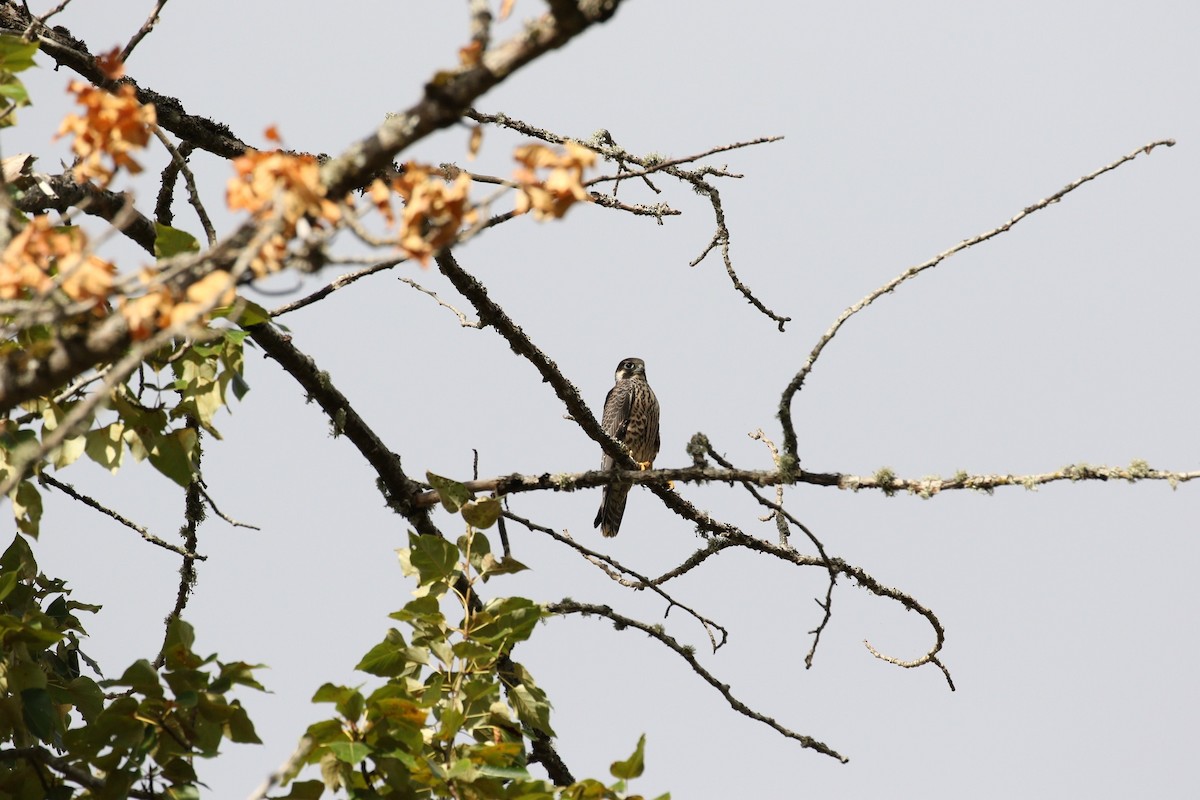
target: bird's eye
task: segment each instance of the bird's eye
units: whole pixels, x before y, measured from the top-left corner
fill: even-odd
[[[622,368],[626,370],[634,370],[634,365],[632,361],[626,361],[622,363]]]

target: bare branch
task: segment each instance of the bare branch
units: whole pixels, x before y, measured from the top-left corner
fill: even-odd
[[[180,149],[176,148],[159,126],[155,125],[150,129],[168,151],[178,171],[183,174],[188,191],[189,201],[195,210],[206,235],[209,247],[215,246],[217,239],[216,232],[200,198],[195,182],[195,178],[187,164],[186,159]]]
[[[719,681],[698,662],[692,649],[684,646],[663,631],[660,626],[652,626],[613,611],[609,606],[578,603],[569,599],[547,605],[547,610],[557,614],[577,614],[602,617],[612,620],[618,629],[633,628],[643,632],[670,649],[687,662],[694,672],[723,696],[732,709],[743,715],[766,725],[787,738],[797,741],[802,747],[812,749],[846,763],[849,759],[813,737],[799,734],[783,726],[772,718],[755,711],[733,696],[728,685]]]
[[[180,566],[180,577],[175,604],[164,620],[166,629],[163,644],[154,662],[155,669],[161,668],[165,664],[167,655],[166,650],[172,624],[181,617],[194,588],[197,578],[195,559],[185,555]],[[200,480],[198,476],[192,479],[185,491],[185,522],[179,532],[184,539],[187,552],[195,552],[198,540],[197,535],[198,527],[205,517]],[[188,425],[199,437],[200,433],[199,425],[194,419],[188,419]]]
[[[247,145],[225,125],[199,116],[187,114],[179,100],[142,87],[130,77],[115,82],[105,76],[83,42],[74,38],[68,30],[60,26],[49,28],[11,2],[0,5],[0,32],[21,36],[30,29],[39,41],[41,51],[51,58],[59,65],[67,67],[95,85],[110,91],[114,90],[120,83],[129,83],[136,88],[138,102],[155,104],[158,124],[183,139],[202,149],[224,158],[238,157],[246,151]]]
[[[1172,138],[1151,142],[1102,167],[1071,182],[1057,192],[1025,208],[1006,222],[990,230],[962,241],[926,261],[911,267],[845,310],[817,342],[805,363],[783,391],[778,413],[783,429],[785,455],[797,460],[797,440],[791,416],[791,407],[794,396],[800,389],[826,346],[850,318],[870,305],[877,299],[894,291],[899,285],[936,266],[951,256],[1005,233],[1025,218],[1057,202],[1081,186],[1143,154],[1147,154],[1160,145],[1170,147],[1176,143]]]
[[[76,500],[110,517],[122,525],[135,531],[145,540],[154,545],[170,551],[186,558],[191,558],[203,561],[208,560],[206,556],[197,553],[174,545],[152,534],[144,527],[133,522],[117,512],[103,505],[94,499],[77,491],[73,486],[62,482],[43,472],[39,474],[38,479],[40,483],[54,487]]]
[[[264,800],[272,789],[289,781],[303,766],[304,762],[314,745],[313,740],[305,734],[300,740],[296,748],[282,764],[264,780],[264,782],[249,795],[248,800]]]
[[[600,569],[613,580],[628,588],[636,590],[649,589],[669,603],[663,617],[668,616],[672,607],[678,607],[701,623],[715,652],[728,641],[728,631],[723,626],[701,615],[693,609],[679,602],[655,584],[647,577],[627,567],[610,557],[592,550],[578,543],[565,531],[561,533],[533,522],[510,512],[506,511],[502,515],[521,524],[530,530],[543,533],[572,548],[588,561]],[[637,580],[632,581],[623,577],[620,572],[631,576]],[[713,634],[714,629],[720,632],[720,642]]]
[[[679,165],[711,154],[749,146],[777,141],[784,137],[765,137],[722,146],[685,158],[665,160],[658,156],[637,156],[616,145],[608,131],[602,131],[602,136],[577,141],[624,168],[624,163],[635,163],[644,169],[631,175],[644,177],[654,172],[663,172],[692,185],[696,192],[708,198],[712,206],[717,227],[712,240],[700,255],[689,266],[696,266],[715,248],[720,247],[727,272],[737,290],[762,313],[777,323],[781,333],[790,318],[779,315],[767,308],[738,278],[729,254],[730,233],[726,224],[719,190],[705,178],[710,176],[741,177],[735,174],[709,167],[686,170]],[[562,144],[567,138],[502,114],[486,114],[469,108],[464,115],[482,124],[495,124],[550,143]],[[599,180],[622,180],[626,174],[591,180],[588,185]],[[616,203],[615,196],[605,203]],[[661,214],[650,213],[655,216],[661,221]]]
[[[466,315],[454,306],[445,302],[434,292],[421,286],[414,281],[408,278],[400,277],[400,281],[429,296],[435,300],[439,306],[443,307],[451,311],[458,317],[461,327],[479,329],[483,327],[479,320],[469,320]]]
[[[133,50],[157,24],[160,12],[168,0],[157,0],[154,8],[146,20],[125,46],[120,55],[121,62],[127,62],[129,57]]]
[[[335,431],[349,439],[374,469],[387,493],[389,503],[410,522],[419,533],[442,536],[431,520],[427,508],[416,505],[413,500],[422,488],[405,474],[399,456],[391,452],[351,405],[349,401],[333,384],[328,374],[318,369],[313,360],[295,347],[287,336],[267,322],[249,328],[251,337],[297,381],[311,399],[316,401],[335,427]]]
[[[234,527],[244,528],[256,531],[261,531],[260,527],[247,523],[241,522],[224,513],[219,509],[211,496],[206,490],[203,485],[200,485],[199,490],[201,494],[212,510],[223,520],[230,525]]]
[[[154,223],[134,208],[128,195],[99,188],[90,183],[79,184],[68,174],[58,175],[37,175],[30,178],[23,177],[14,182],[24,190],[12,205],[25,213],[36,214],[51,210],[63,214],[74,208],[112,223],[126,236],[148,253],[154,253],[155,232]]]
[[[719,468],[704,465],[643,470],[632,468],[611,471],[593,470],[575,473],[541,473],[536,475],[512,474],[462,483],[471,491],[511,494],[533,491],[552,491],[567,492],[616,484],[644,485],[653,490],[665,486],[666,482],[689,483],[740,483],[759,487],[787,485],[799,483],[856,491],[867,489],[878,490],[890,495],[903,492],[927,498],[946,490],[974,490],[990,492],[998,487],[1019,486],[1029,489],[1056,482],[1089,480],[1164,481],[1172,485],[1200,479],[1200,471],[1183,472],[1154,469],[1142,461],[1135,461],[1125,468],[1082,464],[1071,465],[1052,472],[1025,475],[999,474],[970,475],[964,472],[949,478],[931,477],[912,479],[897,477],[886,468],[871,476],[800,471],[791,476],[779,470],[750,470],[723,466]],[[429,490],[415,496],[414,503],[419,507],[431,507],[439,502],[437,491]],[[758,498],[766,506],[775,510],[778,505],[764,498]]]
[[[322,288],[300,299],[283,305],[270,312],[272,319],[305,307],[321,300],[338,290],[343,288],[360,279],[384,270],[390,269],[406,261],[406,258],[395,258],[382,261],[351,273],[340,276]]]

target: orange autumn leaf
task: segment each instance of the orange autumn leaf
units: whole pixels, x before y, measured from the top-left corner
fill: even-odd
[[[97,69],[109,80],[118,80],[124,77],[125,73],[124,64],[121,58],[121,48],[115,45],[112,49],[96,57],[95,61]]]
[[[408,256],[418,259],[423,266],[439,250],[455,241],[463,225],[475,222],[479,215],[469,200],[470,176],[460,173],[451,184],[433,173],[432,168],[410,161],[404,168],[404,173],[393,181],[393,187],[406,201],[400,220],[399,245]]]
[[[153,104],[139,104],[133,85],[123,84],[113,94],[80,81],[72,81],[68,88],[84,108],[83,114],[71,114],[64,118],[55,138],[73,134],[72,149],[78,159],[74,172],[75,179],[81,182],[95,179],[102,186],[108,184],[117,170],[123,168],[134,174],[141,172],[141,166],[130,153],[146,146],[156,121],[156,113]],[[106,157],[111,161],[111,165],[104,162]]]
[[[514,208],[518,214],[532,210],[537,219],[561,218],[575,202],[588,202],[592,199],[583,184],[584,170],[594,165],[597,156],[594,152],[574,142],[567,141],[560,152],[539,143],[516,148],[514,158],[521,166],[513,173],[519,189]],[[539,178],[539,170],[550,170],[545,178]]]

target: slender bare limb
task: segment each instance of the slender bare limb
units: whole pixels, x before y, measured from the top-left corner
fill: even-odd
[[[256,531],[261,531],[260,527],[247,523],[241,522],[224,513],[219,509],[211,496],[201,484],[199,491],[209,506],[220,518],[233,527],[237,527],[244,528]]]
[[[704,251],[689,264],[696,267],[714,248],[720,247],[727,272],[736,289],[757,309],[777,324],[781,333],[790,318],[779,315],[767,308],[738,277],[729,254],[730,233],[726,224],[719,191],[707,178],[711,176],[736,178],[741,176],[711,167],[684,170],[680,164],[714,153],[780,140],[784,137],[767,137],[726,145],[687,158],[666,160],[658,156],[637,156],[616,145],[607,131],[602,131],[601,136],[577,141],[622,167],[627,162],[639,165],[644,171],[634,174],[644,178],[652,172],[663,172],[692,185],[696,192],[708,198],[712,206],[716,223],[716,232]],[[464,115],[482,124],[495,124],[550,143],[562,144],[567,138],[503,114],[486,114],[469,108]],[[619,180],[626,176],[620,173],[606,180]],[[611,202],[617,202],[613,196]]]
[[[305,760],[313,747],[313,740],[307,735],[301,738],[296,748],[280,766],[266,778],[260,786],[248,796],[248,800],[264,800],[272,789],[289,781],[296,775],[303,766]]]
[[[901,284],[934,267],[954,255],[1009,231],[1025,218],[1057,202],[1083,185],[1160,146],[1172,147],[1176,142],[1172,139],[1162,139],[1148,143],[1104,166],[1073,181],[1058,191],[1023,209],[1006,222],[990,230],[964,240],[922,263],[912,266],[844,311],[818,340],[805,363],[782,392],[778,415],[783,429],[785,455],[794,460],[798,459],[796,435],[791,415],[791,407],[794,396],[801,388],[824,349],[848,320],[884,295],[892,292]]]
[[[197,577],[194,558],[185,555],[180,566],[180,577],[175,604],[164,620],[166,628],[163,644],[154,662],[155,669],[161,668],[166,661],[166,648],[172,624],[180,618],[194,589]],[[196,475],[185,490],[185,521],[179,532],[184,539],[187,552],[195,552],[198,540],[197,535],[198,527],[205,517],[200,478]],[[199,436],[201,431],[195,420],[189,419],[188,426]]]
[[[136,33],[132,37],[122,50],[120,57],[121,61],[126,62],[134,49],[150,32],[156,25],[158,21],[160,12],[168,0],[157,0],[155,6],[146,20]]]
[[[158,125],[154,125],[151,129],[154,134],[169,152],[176,167],[183,174],[188,191],[189,201],[195,210],[206,235],[209,247],[216,246],[217,236],[214,227],[200,198],[193,175],[181,150],[174,145]]]
[[[79,492],[72,486],[58,480],[44,472],[38,475],[39,482],[57,489],[78,501],[110,517],[122,525],[135,531],[145,540],[154,545],[170,551],[184,557],[204,561],[208,557],[174,545],[152,534],[144,527],[130,520],[114,510],[107,507],[90,497]]]
[[[477,320],[471,320],[462,312],[454,306],[449,304],[444,301],[433,291],[425,288],[408,278],[400,277],[400,281],[429,296],[435,300],[439,306],[446,308],[456,315],[462,327],[478,329],[482,328],[482,324]]]
[[[743,715],[766,725],[787,738],[797,741],[802,747],[812,749],[846,763],[849,759],[813,737],[799,734],[783,726],[772,718],[755,711],[736,698],[731,692],[728,684],[722,683],[703,667],[696,659],[692,648],[683,645],[662,630],[660,626],[652,626],[635,619],[622,615],[605,605],[583,604],[568,599],[547,606],[548,611],[558,614],[577,614],[602,617],[612,620],[618,629],[632,628],[642,631],[674,652],[689,664],[693,671],[722,695],[731,708]]]
[[[510,494],[534,491],[573,491],[622,483],[644,485],[652,489],[669,481],[680,483],[740,483],[759,487],[789,485],[798,483],[856,491],[868,489],[878,490],[890,495],[903,492],[928,499],[942,491],[967,490],[990,492],[999,487],[1016,486],[1032,489],[1042,485],[1066,481],[1074,482],[1087,480],[1164,481],[1173,486],[1200,479],[1200,471],[1170,471],[1151,468],[1145,461],[1135,461],[1126,467],[1095,466],[1084,464],[1069,465],[1056,471],[1026,475],[998,474],[970,475],[964,472],[948,478],[932,477],[913,479],[897,477],[886,468],[869,477],[837,473],[801,472],[791,475],[778,470],[750,470],[723,466],[719,468],[705,465],[644,470],[634,468],[612,471],[594,470],[576,473],[543,473],[535,475],[512,474],[462,483],[471,491]],[[421,492],[413,501],[420,507],[431,507],[439,502],[437,491]],[[778,505],[760,497],[764,505],[773,509]]]
[[[624,586],[637,590],[649,589],[666,601],[668,605],[663,617],[668,616],[672,607],[678,607],[700,622],[709,638],[714,653],[728,641],[728,630],[714,621],[701,615],[693,609],[681,603],[651,582],[649,578],[610,557],[592,550],[578,543],[566,532],[560,533],[550,528],[540,525],[518,515],[505,511],[502,516],[524,525],[529,530],[543,533],[575,550],[586,560],[603,571],[608,577]],[[635,580],[624,578],[621,573],[632,576]],[[714,630],[720,631],[720,641],[714,634]]]
[[[322,288],[304,297],[281,306],[269,312],[273,318],[301,309],[316,302],[362,278],[394,267],[408,260],[402,257],[382,261],[365,268],[340,276]]]

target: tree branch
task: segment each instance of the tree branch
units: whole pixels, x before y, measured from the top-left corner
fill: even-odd
[[[94,499],[77,491],[71,485],[59,481],[47,473],[43,472],[38,475],[38,482],[54,487],[76,500],[112,518],[121,524],[135,531],[145,540],[154,545],[170,551],[186,558],[191,558],[203,561],[208,560],[206,556],[176,546],[152,534],[144,527],[133,522],[117,512],[101,504]]]
[[[701,484],[715,482],[764,487],[799,484],[834,487],[851,491],[873,489],[892,495],[901,492],[928,498],[943,491],[968,490],[990,492],[999,487],[1020,486],[1032,490],[1038,486],[1065,481],[1077,482],[1086,480],[1165,481],[1173,486],[1200,478],[1200,471],[1183,472],[1154,469],[1142,461],[1134,461],[1127,467],[1096,466],[1084,464],[1070,465],[1055,471],[1023,475],[1003,474],[970,475],[964,472],[951,477],[901,478],[885,468],[870,476],[802,471],[790,475],[778,470],[750,470],[723,466],[719,468],[706,465],[640,470],[635,468],[609,471],[596,470],[574,473],[513,474],[462,482],[470,491],[512,494],[534,491],[568,492],[617,484],[645,485],[652,490],[668,482]],[[413,497],[415,505],[422,508],[432,507],[440,502],[437,490],[426,490]],[[774,510],[778,505],[760,496],[762,504]]]
[[[812,749],[846,763],[849,759],[813,737],[799,734],[783,726],[772,718],[755,711],[733,696],[728,685],[720,682],[698,662],[692,649],[681,645],[677,640],[663,632],[659,626],[652,626],[613,611],[610,606],[578,603],[570,599],[547,605],[547,610],[557,614],[580,614],[586,616],[599,616],[612,620],[618,629],[634,628],[645,633],[673,651],[688,663],[692,670],[723,696],[730,707],[742,715],[767,725],[785,737],[798,741],[802,747]]]
[[[909,268],[892,280],[876,289],[842,313],[817,342],[805,363],[782,392],[778,415],[783,429],[785,455],[798,462],[797,439],[791,415],[792,402],[826,346],[850,318],[870,305],[877,299],[892,292],[903,283],[958,253],[1005,233],[1025,218],[1057,202],[1081,186],[1143,154],[1148,154],[1158,146],[1172,147],[1176,142],[1172,139],[1164,139],[1151,142],[1102,167],[1071,182],[1057,192],[1025,208],[1006,222],[990,230],[962,241],[926,261]]]

